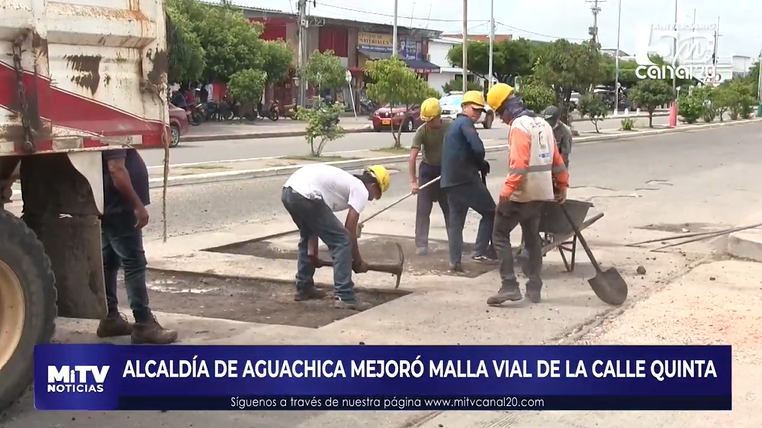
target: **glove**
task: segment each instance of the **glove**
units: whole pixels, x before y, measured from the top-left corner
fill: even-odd
[[[358,274],[368,272],[368,264],[361,260],[353,262],[353,271]]]
[[[482,165],[480,171],[482,174],[486,175],[490,173],[491,169],[490,165],[488,161],[484,160]]]

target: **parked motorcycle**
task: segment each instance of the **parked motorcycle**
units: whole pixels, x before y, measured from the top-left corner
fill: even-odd
[[[191,125],[196,126],[200,125],[200,124],[207,119],[205,106],[204,103],[198,102],[193,105],[190,109],[190,113],[189,120]]]
[[[280,118],[279,106],[278,102],[274,101],[268,108],[264,108],[264,104],[260,103],[258,105],[258,109],[257,114],[261,119],[267,118],[272,121],[276,121]]]

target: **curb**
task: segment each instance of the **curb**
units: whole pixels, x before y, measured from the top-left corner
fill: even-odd
[[[304,136],[306,131],[300,130],[301,131],[267,132],[236,134],[188,135],[181,137],[181,142],[194,142],[217,141],[221,141],[241,139],[259,139],[270,138],[293,137]],[[638,119],[643,118],[648,118],[648,115],[627,115],[607,116],[605,120],[612,120],[628,118]],[[356,133],[373,132],[373,127],[364,128],[355,128],[345,129],[344,132],[350,134]],[[668,116],[668,113],[655,113],[652,117],[661,117]],[[576,119],[578,121],[585,119]],[[246,125],[249,126],[257,126],[255,125]]]
[[[180,144],[184,142],[224,141],[226,140],[249,139],[279,138],[284,137],[294,137],[303,136],[307,133],[303,130],[297,131],[289,131],[249,133],[239,134],[225,134],[203,135],[187,135],[181,137]],[[356,128],[344,129],[344,132],[349,134],[356,133],[369,132],[373,131],[372,127],[370,128]],[[249,126],[257,126],[255,125],[246,125]]]
[[[288,166],[249,170],[231,171],[168,177],[168,186],[175,186],[201,184],[248,179],[272,177],[290,174],[305,165]],[[581,145],[602,141],[607,141],[636,138],[670,133],[687,132],[693,132],[721,127],[748,124],[762,121],[762,119],[750,119],[728,122],[722,122],[714,124],[705,124],[655,130],[635,131],[611,135],[604,135],[578,138],[574,144]],[[384,163],[397,163],[408,160],[409,155],[395,155],[390,156],[331,162],[324,163],[344,169],[354,169],[373,164]],[[508,144],[485,146],[485,152],[490,153],[502,151],[508,148]],[[163,178],[153,178],[149,180],[150,188],[161,188],[163,184]]]

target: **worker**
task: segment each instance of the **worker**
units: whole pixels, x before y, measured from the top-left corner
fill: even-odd
[[[569,157],[572,147],[573,134],[571,128],[564,123],[560,118],[560,109],[555,106],[548,106],[543,113],[544,118],[553,129],[553,134],[559,150],[564,161],[565,166],[568,168],[569,164]]]
[[[463,229],[469,208],[474,210],[482,217],[479,225],[472,259],[479,261],[495,260],[497,258],[491,243],[491,237],[495,214],[495,203],[483,179],[490,170],[489,164],[486,160],[484,145],[473,124],[484,114],[485,102],[482,93],[478,91],[467,91],[462,98],[462,111],[450,126],[445,138],[442,154],[442,167],[440,184],[446,193],[450,209],[448,230],[450,270],[456,272],[462,272]]]
[[[554,199],[560,203],[564,202],[568,185],[568,173],[560,153],[555,143],[551,126],[525,107],[522,99],[516,96],[511,86],[502,83],[494,86],[488,93],[487,102],[502,120],[510,125],[509,138],[509,172],[500,194],[492,237],[500,262],[501,287],[497,294],[488,299],[487,304],[496,305],[509,301],[518,301],[523,298],[514,271],[514,262],[510,238],[511,232],[517,225],[521,226],[524,243],[528,258],[525,270],[528,280],[526,286],[526,298],[535,304],[541,301],[542,281],[540,275],[542,258],[539,226],[543,204]]]
[[[322,266],[318,254],[318,237],[329,247],[334,267],[334,304],[336,308],[361,311],[371,307],[367,302],[363,302],[355,295],[352,273],[366,273],[368,268],[361,256],[357,240],[359,216],[369,201],[377,200],[389,189],[390,177],[385,167],[378,165],[368,167],[361,175],[353,175],[339,168],[324,164],[304,166],[292,174],[283,187],[281,201],[299,230],[299,237],[295,300],[300,301],[323,298],[324,294],[315,287],[313,278],[315,269]],[[343,226],[333,212],[349,210]]]
[[[104,195],[104,210],[101,218],[102,252],[106,297],[108,312],[106,317],[100,321],[96,334],[101,338],[125,336],[131,336],[131,342],[137,344],[170,344],[176,341],[178,336],[176,331],[165,329],[158,323],[150,308],[146,280],[147,263],[144,251],[142,229],[149,223],[149,215],[146,207],[150,204],[149,175],[146,165],[136,149],[115,149],[102,152]],[[124,271],[124,283],[131,310],[136,321],[133,325],[120,313],[117,291],[117,279],[120,266]]]
[[[419,191],[420,187],[440,177],[441,171],[441,154],[445,135],[450,125],[451,120],[443,120],[441,116],[441,109],[438,99],[430,98],[421,103],[420,117],[425,123],[418,128],[412,142],[408,166],[411,181],[412,193],[418,194],[417,199],[415,233],[416,255],[424,255],[428,253],[428,239],[430,228],[430,217],[434,202],[438,202],[443,214],[446,226],[449,225],[449,208],[446,195],[440,187],[439,180]],[[416,176],[417,159],[419,152],[422,152],[422,160]]]

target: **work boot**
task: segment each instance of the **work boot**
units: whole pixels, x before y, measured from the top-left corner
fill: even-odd
[[[419,247],[417,248],[416,249],[416,255],[420,256],[424,256],[428,254],[428,247]]]
[[[165,329],[159,324],[155,317],[152,317],[149,321],[141,323],[135,323],[131,338],[132,344],[153,344],[158,345],[174,343],[177,339],[178,335],[176,331]]]
[[[510,285],[503,284],[497,294],[492,296],[488,298],[487,303],[489,305],[499,305],[504,303],[508,301],[516,302],[522,300],[522,295],[520,290],[518,284],[508,284]]]
[[[455,273],[460,273],[464,272],[461,262],[456,262],[458,263],[451,263],[449,267],[449,271]]]
[[[133,324],[129,323],[127,319],[123,314],[116,312],[117,313],[110,314],[105,318],[101,320],[97,329],[96,333],[99,338],[105,338],[127,336],[131,335],[133,331]]]
[[[318,300],[323,299],[327,294],[323,291],[318,289],[314,286],[308,286],[301,290],[299,290],[295,293],[294,300],[297,301]]]
[[[337,296],[334,303],[334,307],[338,309],[346,309],[358,311],[364,311],[371,308],[373,306],[367,302],[363,302],[358,298],[356,296],[352,299],[342,299]]]
[[[525,297],[533,303],[540,303],[541,301],[541,289],[537,288],[527,288],[525,292]]]

